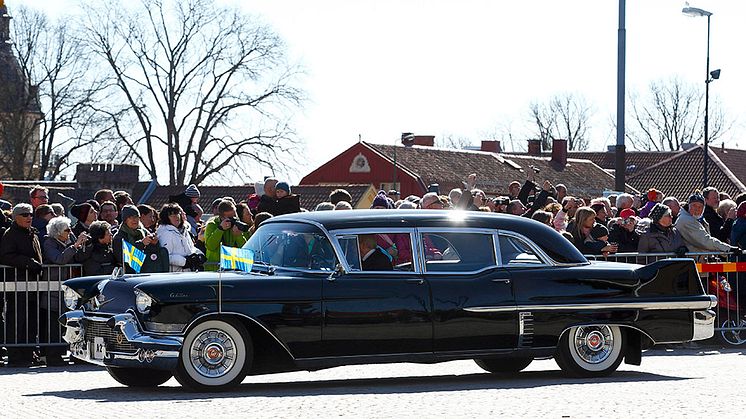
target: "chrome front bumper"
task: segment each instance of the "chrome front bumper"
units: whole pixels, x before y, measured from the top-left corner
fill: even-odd
[[[88,316],[81,310],[66,312],[60,318],[60,323],[66,327],[64,338],[69,344],[72,356],[97,365],[117,367],[150,368],[155,369],[172,370],[176,368],[183,341],[182,337],[158,336],[152,336],[143,333],[134,315],[130,313],[118,314],[111,317],[102,317]]]

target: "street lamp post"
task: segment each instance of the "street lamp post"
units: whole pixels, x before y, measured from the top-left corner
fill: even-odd
[[[712,14],[711,12],[701,9],[687,6],[682,9],[682,13],[688,16],[696,17],[707,16],[707,44],[706,67],[706,77],[705,82],[706,86],[705,97],[704,137],[704,153],[703,176],[703,182],[705,189],[708,185],[708,171],[709,149],[709,131],[708,127],[709,119],[709,83],[718,77],[711,77],[710,69],[710,18]],[[717,71],[717,75],[719,78],[719,71]]]

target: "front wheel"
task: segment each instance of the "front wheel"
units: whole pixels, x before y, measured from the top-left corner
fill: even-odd
[[[179,362],[174,375],[183,386],[196,391],[221,391],[237,386],[242,381],[250,367],[253,359],[253,347],[249,334],[240,323],[218,320],[207,320],[197,325],[187,333],[180,353]]]
[[[141,368],[128,368],[106,367],[108,373],[118,382],[127,386],[134,387],[156,387],[168,381],[173,375],[170,371],[145,369]]]
[[[476,364],[486,371],[495,374],[499,374],[508,375],[517,373],[526,368],[534,359],[530,357],[507,357],[503,358],[483,358],[474,360]]]
[[[610,375],[617,369],[623,358],[623,334],[618,326],[600,325],[571,327],[560,339],[555,356],[556,362],[564,372],[572,376],[581,377],[598,377]]]

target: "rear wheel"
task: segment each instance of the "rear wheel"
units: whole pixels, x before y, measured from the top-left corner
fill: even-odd
[[[118,382],[127,386],[134,387],[156,387],[168,381],[173,375],[170,371],[139,368],[128,368],[106,367],[108,373]]]
[[[207,320],[193,327],[186,335],[181,351],[177,368],[174,375],[182,385],[192,390],[201,391],[221,391],[237,386],[242,381],[250,367],[253,359],[253,347],[249,334],[240,323],[220,320]]]
[[[555,358],[556,362],[564,372],[570,375],[580,377],[599,377],[609,375],[617,369],[623,358],[623,334],[618,326],[600,325],[571,327],[560,339]]]
[[[502,358],[487,358],[475,359],[476,364],[486,371],[495,374],[504,374],[504,375],[517,373],[526,368],[534,359],[530,357],[506,357]]]

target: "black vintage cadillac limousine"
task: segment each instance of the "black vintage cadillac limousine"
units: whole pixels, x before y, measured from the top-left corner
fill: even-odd
[[[63,283],[68,311],[59,319],[66,328],[65,338],[75,357],[104,366],[115,380],[129,386],[158,386],[173,376],[188,389],[219,390],[238,385],[247,374],[316,369],[359,363],[410,362],[430,363],[473,358],[480,367],[492,373],[516,373],[536,358],[553,356],[562,370],[573,376],[596,377],[611,374],[622,361],[639,366],[642,351],[652,345],[705,339],[713,336],[715,298],[705,294],[692,259],[669,259],[648,266],[587,261],[569,242],[551,228],[529,219],[476,212],[426,210],[372,211],[302,213],[273,218],[262,225],[245,245],[255,253],[252,272],[198,272],[75,278]]]

